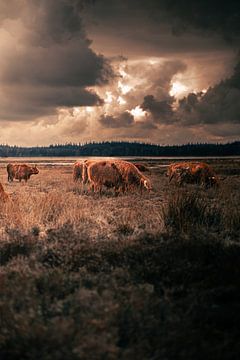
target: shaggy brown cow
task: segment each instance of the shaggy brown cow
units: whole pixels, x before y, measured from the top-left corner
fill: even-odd
[[[20,180],[25,180],[26,183],[29,180],[30,176],[34,174],[38,174],[39,172],[38,168],[35,166],[31,166],[24,164],[13,164],[9,163],[7,166],[8,177],[8,181],[10,182],[14,180],[12,179],[18,179],[20,183],[22,181]]]
[[[177,181],[180,177],[180,175],[183,170],[184,169],[188,169],[191,163],[192,164],[194,163],[186,162],[181,162],[179,163],[173,163],[169,165],[167,169],[166,176],[169,177],[169,181],[170,183],[173,178]]]
[[[74,181],[78,181],[83,182],[83,173],[84,167],[84,163],[85,162],[79,161],[75,163],[73,169],[73,179]]]
[[[9,195],[5,192],[1,183],[0,184],[0,202],[6,202],[10,200]]]
[[[124,184],[121,174],[116,166],[113,162],[109,161],[86,161],[85,164],[87,171],[87,180],[90,184],[90,188],[94,190],[95,193],[97,191],[102,192],[102,187],[105,186],[108,188],[113,188],[117,195]],[[86,176],[85,179],[86,182]]]
[[[184,183],[193,183],[202,185],[206,187],[219,186],[219,179],[212,169],[208,164],[200,162],[182,162],[180,163],[170,164],[167,171],[167,176],[169,176],[169,183],[173,178],[180,186]]]
[[[107,187],[113,187],[115,190],[115,192],[124,192],[131,189],[131,190],[138,187],[142,191],[145,187],[149,192],[152,188],[151,183],[149,179],[140,172],[135,165],[126,161],[115,159],[117,160],[107,160],[103,161],[95,160],[85,160],[84,162],[85,166],[83,172],[83,182],[85,183],[89,182],[91,189],[98,188],[94,184],[94,182],[91,176],[89,168],[94,165],[94,169],[98,168],[98,164],[104,163],[106,165],[101,165],[101,167],[106,167],[105,169],[101,168],[101,173],[103,177],[99,185],[101,189],[103,185]]]
[[[135,189],[133,188],[139,187],[141,192],[142,192],[143,188],[147,189],[149,192],[152,188],[152,186],[150,180],[139,171],[137,167],[133,164],[129,162],[122,160],[114,160],[114,162],[120,172],[123,179],[125,183],[125,190]]]

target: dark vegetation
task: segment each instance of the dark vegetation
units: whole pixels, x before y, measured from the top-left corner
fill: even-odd
[[[157,232],[145,231],[138,235],[134,234],[135,222],[119,220],[114,223],[116,236],[109,239],[99,232],[96,238],[90,237],[87,232],[67,221],[61,226],[48,228],[44,237],[40,237],[38,224],[24,232],[16,228],[8,229],[8,237],[3,237],[0,244],[0,360],[41,359],[47,360],[64,359],[145,359],[213,359],[240,359],[239,329],[240,317],[240,209],[239,180],[236,175],[230,175],[220,189],[205,190],[199,187],[188,185],[180,189],[172,185],[169,189],[167,180],[153,168],[156,194],[143,198],[145,206],[151,201],[152,210],[156,207],[161,215],[164,227]],[[127,195],[114,200],[117,218],[122,210],[119,205],[128,201]],[[160,194],[160,186],[165,186],[166,199],[158,204],[157,199]],[[108,215],[107,208],[113,204],[111,198],[106,198],[104,214]],[[219,169],[224,173],[223,163],[219,163]],[[96,204],[101,199],[95,198]],[[153,210],[147,215],[152,216]]]
[[[5,157],[10,157],[21,156],[25,157],[58,156],[233,156],[240,155],[240,142],[236,140],[236,142],[224,144],[209,144],[205,143],[201,144],[171,145],[161,145],[132,142],[92,142],[84,144],[72,144],[72,143],[61,145],[63,144],[52,145],[45,147],[20,147],[16,146],[0,145],[0,156]]]

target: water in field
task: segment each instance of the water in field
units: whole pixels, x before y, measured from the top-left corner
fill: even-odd
[[[22,163],[35,164],[45,166],[69,166],[73,164],[79,160],[83,160],[91,158],[92,160],[115,159],[118,157],[94,157],[84,156],[86,157],[76,156],[77,157],[71,156],[73,157],[6,157],[0,158],[0,166],[4,166],[8,163]],[[142,156],[140,157],[134,156],[132,157],[121,157],[122,159],[132,161],[142,161],[147,163],[151,163],[152,165],[156,165],[165,167],[169,163],[174,161],[189,160],[201,160],[207,162],[217,160],[222,161],[227,160],[236,162],[240,164],[240,156],[219,157],[215,156],[209,157],[152,157]]]

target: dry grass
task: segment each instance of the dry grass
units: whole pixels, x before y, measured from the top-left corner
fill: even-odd
[[[0,206],[0,229],[2,238],[7,239],[11,231],[17,231],[26,235],[35,232],[42,240],[49,230],[61,228],[65,224],[69,224],[74,231],[78,231],[95,241],[99,239],[116,239],[120,236],[134,237],[146,233],[155,235],[164,231],[186,233],[196,231],[215,231],[229,233],[238,232],[240,227],[239,210],[240,197],[239,192],[239,176],[230,176],[224,181],[218,190],[213,189],[205,190],[200,187],[189,185],[178,188],[169,183],[162,170],[160,174],[156,163],[151,175],[154,188],[154,192],[141,194],[133,193],[116,197],[109,189],[102,197],[98,194],[90,194],[78,183],[74,183],[72,179],[72,166],[58,166],[54,167],[40,166],[40,174],[32,177],[28,183],[7,183],[5,166],[0,167],[0,178],[6,191],[10,194],[11,202]],[[223,162],[218,165],[223,169]]]
[[[99,237],[112,238],[116,236],[116,231],[122,227],[127,226],[133,228],[129,233],[136,235],[143,231],[155,233],[162,229],[162,220],[158,207],[153,204],[148,194],[141,196],[137,193],[116,197],[115,198],[110,190],[103,196],[96,194],[88,194],[86,188],[82,191],[81,185],[72,181],[71,167],[62,167],[55,169],[40,169],[40,175],[35,177],[33,175],[27,184],[20,184],[16,182],[9,184],[3,181],[4,188],[10,194],[12,201],[8,204],[2,205],[1,210],[0,225],[2,236],[7,235],[10,228],[14,228],[26,234],[32,231],[33,228],[38,228],[40,236],[44,237],[46,233],[49,229],[57,229],[67,223],[71,225],[73,229],[82,232],[95,240]]]
[[[6,191],[11,194],[12,202],[1,206],[0,211],[0,357],[4,360],[36,359],[49,360],[82,359],[107,359],[111,360],[146,359],[238,359],[240,355],[239,339],[240,259],[239,235],[240,225],[240,208],[239,177],[235,175],[228,176],[219,190],[206,190],[190,185],[179,188],[169,185],[161,168],[155,163],[150,176],[156,191],[150,194],[131,194],[115,197],[110,191],[102,195],[82,193],[80,186],[72,182],[71,167],[41,167],[39,176],[32,176],[27,184],[7,183],[4,167],[0,168],[0,179]]]

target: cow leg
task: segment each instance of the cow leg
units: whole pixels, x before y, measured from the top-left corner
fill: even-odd
[[[89,184],[89,188],[88,191],[92,193],[93,192],[95,191],[95,187],[94,183],[90,182]]]
[[[81,190],[81,194],[83,194],[83,181],[81,181],[81,185],[80,186]]]
[[[169,177],[169,184],[171,182],[174,176],[174,174],[171,174]]]
[[[115,185],[114,190],[114,194],[116,198],[119,194],[119,187],[118,189]]]

